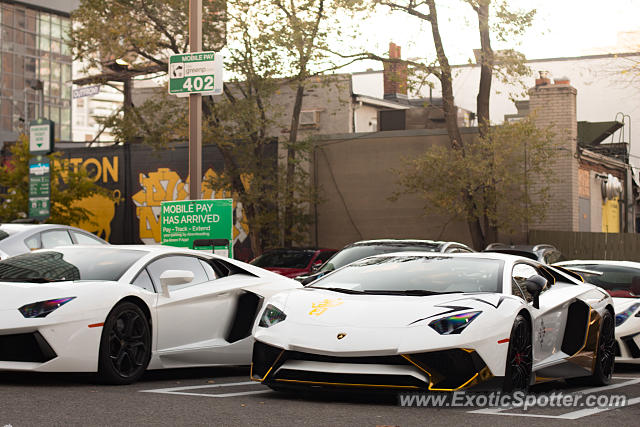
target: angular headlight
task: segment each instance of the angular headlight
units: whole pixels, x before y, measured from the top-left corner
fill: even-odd
[[[286,319],[286,315],[282,311],[276,307],[270,304],[268,304],[265,309],[261,317],[259,324],[260,327],[268,328]]]
[[[77,297],[69,297],[65,298],[55,299],[50,300],[42,301],[25,305],[18,309],[25,318],[41,318],[45,317],[49,314],[68,302],[72,300]]]
[[[615,321],[615,325],[618,326],[625,322],[628,318],[632,316],[640,307],[640,303],[636,303],[631,306],[622,312],[617,314],[616,313]],[[639,312],[637,316],[640,315],[640,313]]]
[[[429,323],[429,326],[441,335],[458,334],[462,332],[470,322],[471,323],[482,311],[473,311],[449,316],[437,319]]]

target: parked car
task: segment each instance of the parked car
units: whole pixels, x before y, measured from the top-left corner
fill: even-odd
[[[29,252],[36,249],[46,249],[61,246],[77,244],[90,245],[107,245],[108,242],[84,230],[72,226],[53,224],[28,224],[6,223],[0,225],[0,259],[4,259],[11,256]]]
[[[552,264],[566,259],[556,247],[550,244],[523,245],[509,245],[501,243],[492,243],[485,248],[482,252],[492,252],[509,254],[526,257],[547,264]]]
[[[624,261],[592,260],[573,260],[556,264],[579,274],[588,282],[594,284],[606,290],[613,298],[615,312],[616,358],[617,362],[640,364],[640,263]]]
[[[334,249],[306,248],[281,248],[267,251],[250,262],[251,264],[274,272],[290,278],[294,278],[300,275],[309,274],[315,269],[317,269],[322,265],[338,251]]]
[[[250,365],[253,340],[251,332],[263,300],[280,291],[301,287],[296,281],[236,260],[204,252],[168,246],[134,245],[82,246],[78,245],[36,251],[8,258],[0,262],[0,370],[51,372],[98,372],[103,381],[115,384],[133,383],[148,369],[158,369],[223,365]]]
[[[344,390],[367,389],[403,391],[454,391],[476,386],[501,387],[504,391],[525,390],[531,385],[554,378],[600,386],[610,383],[614,365],[614,323],[612,298],[604,290],[554,268],[527,258],[495,253],[438,254],[420,251],[378,255],[357,261],[319,279],[304,288],[282,292],[267,300],[254,334],[252,378],[276,390]]]
[[[295,277],[295,279],[304,284],[310,283],[318,278],[323,276],[330,272],[357,260],[370,256],[384,253],[410,251],[419,251],[449,253],[459,253],[474,252],[471,248],[463,244],[455,242],[409,239],[379,239],[373,240],[359,241],[346,246],[329,259],[325,264],[312,274]]]

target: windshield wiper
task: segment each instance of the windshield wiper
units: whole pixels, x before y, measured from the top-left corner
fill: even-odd
[[[449,294],[458,293],[462,293],[461,291],[457,291],[441,292],[417,289],[399,290],[359,290],[339,288],[310,287],[316,289],[322,289],[337,292],[349,294],[356,294],[379,295],[398,295],[421,296],[427,296]]]
[[[389,292],[395,294],[415,296],[423,296],[442,295],[446,294],[463,293],[460,291],[447,291],[443,292],[433,291],[418,289],[406,289],[408,290],[388,291]]]
[[[365,291],[357,290],[341,288],[337,288],[329,287],[331,288],[309,286],[309,288],[327,290],[341,293],[352,294],[363,294],[367,292]]]

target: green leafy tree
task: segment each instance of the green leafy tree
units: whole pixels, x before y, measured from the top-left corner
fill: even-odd
[[[184,0],[81,0],[79,7],[72,12],[72,20],[80,25],[74,25],[70,35],[71,44],[75,58],[83,62],[85,72],[102,71],[105,66],[118,59],[124,59],[131,67],[125,71],[167,72],[168,54],[184,53],[188,50],[189,40],[188,18],[189,12],[189,2]],[[203,46],[212,50],[220,49],[225,44],[226,2],[221,0],[204,0],[203,5]]]
[[[266,247],[279,245],[281,213],[288,210],[296,222],[287,235],[303,243],[306,229],[311,220],[305,207],[315,199],[308,186],[308,174],[298,167],[288,188],[293,188],[294,198],[284,200],[285,173],[273,153],[273,130],[281,113],[270,101],[286,73],[280,47],[272,33],[262,29],[274,25],[272,16],[254,2],[243,0],[231,0],[226,8],[223,2],[204,2],[203,50],[219,50],[221,40],[219,35],[224,34],[229,46],[225,58],[225,84],[223,96],[203,96],[203,143],[216,145],[224,159],[224,173],[206,179],[205,184],[216,190],[222,190],[241,203],[249,226],[249,234],[254,254],[260,254]],[[112,0],[83,0],[72,16],[79,24],[71,35],[76,56],[98,69],[104,61],[100,58],[132,57],[132,64],[122,75],[135,71],[158,71],[165,74],[169,55],[187,51],[188,17],[185,1],[142,0],[138,1]],[[139,105],[132,105],[128,114],[116,114],[106,120],[103,125],[111,127],[116,138],[123,142],[139,141],[163,149],[169,142],[186,139],[188,106],[185,100],[166,96],[166,89]],[[117,29],[111,29],[108,24],[117,19]],[[299,157],[304,157],[304,147],[299,147]],[[228,26],[225,32],[219,27],[221,22]]]
[[[478,20],[478,32],[481,46],[479,58],[480,72],[480,80],[477,98],[477,107],[480,141],[490,141],[490,120],[489,103],[494,72],[504,79],[518,78],[528,71],[523,63],[524,58],[513,50],[502,51],[500,56],[495,55],[491,45],[492,36],[503,42],[522,34],[531,24],[535,11],[512,11],[505,0],[460,0],[474,10]],[[452,157],[464,159],[468,156],[473,157],[474,152],[484,150],[471,147],[472,143],[464,141],[458,125],[457,110],[454,102],[452,69],[444,47],[444,43],[439,24],[436,0],[373,0],[377,4],[388,6],[391,10],[404,12],[422,21],[430,24],[433,43],[436,54],[435,60],[429,63],[422,63],[411,61],[394,60],[394,62],[404,62],[417,75],[416,80],[420,82],[427,81],[429,75],[435,76],[440,83],[443,101],[443,109]],[[500,207],[497,189],[500,182],[489,180],[479,187],[465,180],[453,180],[461,184],[467,182],[468,186],[448,187],[453,193],[449,198],[462,198],[461,205],[466,209],[465,217],[475,248],[484,248],[488,242],[496,241],[499,226],[496,213]],[[490,157],[482,164],[491,171],[490,176],[499,177],[502,173],[498,168],[499,164]]]
[[[98,193],[113,200],[112,195],[106,190],[94,183],[84,168],[71,169],[65,168],[64,163],[59,161],[60,153],[53,153],[48,156],[51,166],[51,215],[45,222],[60,224],[73,224],[83,222],[93,222],[92,214],[88,210],[78,206],[74,202]],[[29,161],[32,156],[29,151],[29,143],[26,135],[21,135],[17,142],[10,147],[10,156],[6,164],[0,166],[0,222],[9,222],[13,220],[28,217],[29,177]]]
[[[549,201],[551,180],[540,181],[541,176],[549,177],[553,175],[553,161],[556,151],[552,144],[553,133],[548,129],[540,129],[529,119],[488,128],[486,133],[465,146],[465,150],[454,150],[446,146],[433,146],[416,159],[405,159],[403,170],[395,170],[401,189],[394,195],[395,199],[404,193],[417,194],[423,200],[426,213],[445,215],[457,220],[468,221],[470,215],[475,218],[484,217],[503,231],[509,233],[520,231],[523,224],[543,219]],[[472,197],[459,197],[461,188],[467,191]],[[479,193],[483,197],[473,197]]]
[[[308,149],[308,140],[299,141],[299,125],[305,91],[313,84],[312,77],[341,68],[354,61],[341,61],[339,56],[331,54],[331,40],[341,40],[345,43],[353,34],[348,35],[343,33],[341,20],[348,19],[364,9],[365,5],[362,0],[267,0],[261,2],[271,22],[263,27],[274,46],[278,46],[278,51],[284,65],[282,71],[295,91],[294,101],[291,110],[291,117],[286,145],[287,149],[285,189],[285,200],[283,224],[284,234],[284,245],[289,246],[295,241],[297,224],[296,212],[298,207],[294,200],[296,191],[295,176],[303,169],[307,159],[299,157]]]

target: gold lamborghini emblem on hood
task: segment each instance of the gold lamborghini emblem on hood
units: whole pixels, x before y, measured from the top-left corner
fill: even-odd
[[[337,335],[337,339],[339,340],[343,339],[346,335],[346,333],[340,333]]]

